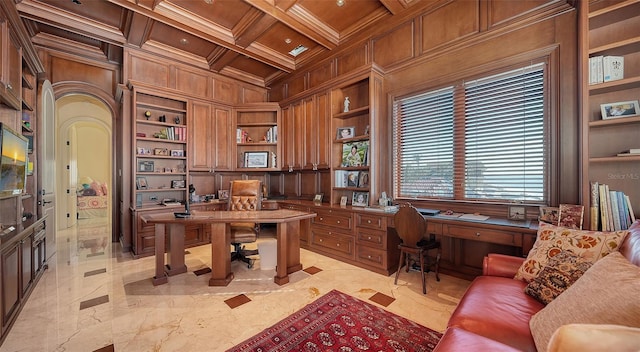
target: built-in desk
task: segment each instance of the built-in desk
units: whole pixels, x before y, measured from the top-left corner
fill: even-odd
[[[393,223],[394,214],[357,207],[324,204],[318,205],[311,201],[291,200],[284,200],[279,203],[285,208],[316,212],[318,216],[301,225],[301,247],[366,269],[386,275],[394,273],[398,267],[399,251],[397,247],[400,242]],[[432,236],[441,241],[442,253],[440,264],[440,272],[467,279],[471,279],[482,274],[482,259],[489,253],[499,253],[520,256],[526,256],[536,240],[537,223],[532,221],[512,221],[501,218],[492,218],[482,221],[467,220],[440,215],[425,216],[427,223],[427,236]]]

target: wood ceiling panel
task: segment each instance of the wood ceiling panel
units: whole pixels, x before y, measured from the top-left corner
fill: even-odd
[[[106,1],[90,0],[79,0],[82,4],[77,4],[70,0],[41,0],[37,1],[85,18],[100,22],[120,29],[122,12],[125,11],[121,7]]]
[[[384,7],[379,0],[345,0],[345,4],[341,7],[337,5],[336,1],[300,0],[296,5],[305,9],[323,23],[332,28],[339,33],[344,31],[355,23],[358,23],[376,11]]]
[[[154,22],[148,39],[151,40],[176,48],[176,49],[186,51],[201,57],[205,58],[215,49],[216,45],[203,39],[184,32],[160,22]]]
[[[289,54],[290,51],[299,45],[302,45],[310,49],[316,47],[317,45],[314,41],[298,33],[281,23],[276,23],[267,30],[263,35],[258,38],[257,42],[282,54],[290,57],[294,57]],[[285,42],[286,38],[290,40],[290,43]],[[299,56],[301,57],[306,53],[303,53]]]
[[[244,15],[252,9],[251,6],[241,1],[235,0],[214,0],[212,4],[208,4],[202,0],[198,1],[170,0],[169,3],[188,11],[200,17],[230,30],[242,19]]]

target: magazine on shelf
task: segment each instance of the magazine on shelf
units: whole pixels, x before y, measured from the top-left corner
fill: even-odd
[[[606,82],[612,81],[619,80],[624,78],[624,57],[620,56],[604,56],[602,60],[603,72],[603,81]]]

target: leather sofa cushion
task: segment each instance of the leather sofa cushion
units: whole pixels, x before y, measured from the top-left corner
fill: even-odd
[[[523,293],[527,283],[519,280],[515,280],[511,278],[484,276],[480,276],[473,281],[449,320],[448,327],[457,327],[500,342],[523,351],[537,351],[530,331],[529,322],[532,316],[545,306],[532,297]]]
[[[520,350],[507,345],[459,328],[453,327],[446,330],[443,336],[436,347],[432,352],[442,352],[446,351],[450,352],[467,351],[480,351],[503,352],[515,352]]]

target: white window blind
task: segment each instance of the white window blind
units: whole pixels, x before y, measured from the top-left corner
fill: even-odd
[[[393,106],[394,122],[394,197],[399,198],[432,198],[487,201],[524,201],[534,203],[545,203],[548,191],[546,173],[548,161],[548,145],[545,114],[545,64],[537,64],[439,90],[396,99]]]
[[[545,178],[546,152],[544,108],[544,84],[543,65],[539,64],[465,84],[465,184],[464,191],[466,199],[493,199],[540,202],[545,199]]]
[[[423,94],[399,100],[394,105],[394,116],[399,117],[394,119],[395,140],[394,145],[396,158],[394,159],[396,174],[396,193],[404,197],[434,197],[453,198],[453,86],[437,91]]]

